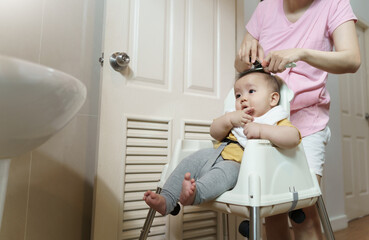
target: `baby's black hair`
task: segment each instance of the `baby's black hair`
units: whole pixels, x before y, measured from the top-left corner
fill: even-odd
[[[283,83],[283,80],[279,77],[277,75],[273,75],[264,71],[263,69],[252,69],[241,72],[237,75],[236,80],[236,81],[249,74],[254,73],[261,73],[265,75],[265,78],[264,78],[268,83],[273,91],[274,92],[278,92],[276,93],[280,94],[280,89]]]

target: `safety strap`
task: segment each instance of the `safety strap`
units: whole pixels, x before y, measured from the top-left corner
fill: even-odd
[[[298,197],[298,192],[296,191],[295,190],[294,186],[292,191],[290,187],[290,191],[292,194],[293,198],[292,202],[292,206],[291,207],[288,211],[290,211],[294,210],[297,204],[299,198]]]
[[[226,139],[222,140],[223,144],[224,142],[228,144],[227,145],[231,143],[239,144],[242,148],[243,148],[239,143],[238,141],[230,140],[232,139],[224,138]]]

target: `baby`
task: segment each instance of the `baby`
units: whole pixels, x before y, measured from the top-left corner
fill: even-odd
[[[288,114],[278,105],[280,97],[279,91],[282,83],[280,78],[261,71],[248,71],[240,74],[234,85],[234,90],[236,101],[234,111],[227,112],[212,122],[210,129],[210,133],[213,138],[219,141],[214,148],[200,150],[182,160],[166,181],[160,194],[148,190],[144,195],[143,199],[149,206],[163,215],[169,214],[175,207],[178,201],[183,205],[196,205],[213,200],[224,192],[234,187],[237,181],[240,164],[247,139],[266,139],[279,148],[292,148],[297,146],[301,139],[299,131],[287,120]]]

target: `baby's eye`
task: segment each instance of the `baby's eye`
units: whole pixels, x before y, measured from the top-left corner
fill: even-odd
[[[236,99],[242,96],[240,95],[242,94],[237,94],[235,95]]]
[[[256,92],[254,89],[250,89],[249,92],[250,94]]]

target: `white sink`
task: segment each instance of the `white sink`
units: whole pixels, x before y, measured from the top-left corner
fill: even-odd
[[[2,56],[0,54],[0,227],[3,212],[10,159],[14,157],[30,151],[38,147],[66,125],[75,115],[79,110],[83,104],[86,98],[86,88],[79,80],[65,73],[44,66],[18,59]]]

